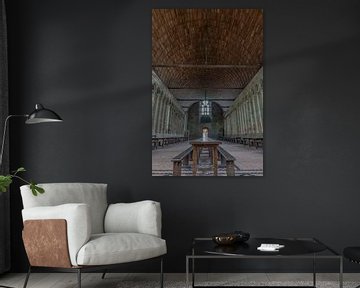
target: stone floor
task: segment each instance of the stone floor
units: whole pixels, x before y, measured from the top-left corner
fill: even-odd
[[[250,147],[240,144],[236,144],[228,142],[223,142],[220,146],[236,158],[235,165],[235,176],[263,176],[263,149],[261,148]],[[152,150],[152,176],[172,176],[173,165],[171,161],[172,158],[191,146],[188,142],[181,142],[183,143],[172,144],[167,146]],[[200,157],[199,170],[197,176],[213,176],[210,164],[210,158],[206,157],[207,154],[205,150]],[[182,176],[192,176],[191,161],[188,166],[183,166],[182,171]],[[226,176],[226,170],[224,166],[221,166],[219,161],[218,176]]]

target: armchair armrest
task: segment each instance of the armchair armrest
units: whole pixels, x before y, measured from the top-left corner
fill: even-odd
[[[105,216],[104,228],[106,233],[119,233],[123,232],[132,233],[140,233],[153,235],[161,238],[161,210],[160,203],[154,201],[146,200],[138,202],[130,203],[123,203],[113,204],[109,205],[108,209]]]
[[[69,254],[72,266],[77,266],[76,257],[79,250],[89,239],[91,234],[91,225],[89,209],[88,205],[80,203],[78,204],[73,203],[71,204],[66,204],[55,206],[47,206],[28,208],[22,210],[23,221],[32,220],[59,219],[64,219],[66,222],[66,228]],[[39,241],[40,235],[34,235],[34,241]],[[49,245],[49,243],[45,243],[43,244]]]

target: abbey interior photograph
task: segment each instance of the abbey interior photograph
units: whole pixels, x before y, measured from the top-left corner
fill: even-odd
[[[263,11],[259,9],[152,9],[152,176],[263,176],[263,148],[264,144],[263,127]]]
[[[360,254],[358,148],[360,143],[359,82],[360,52],[360,0],[105,0],[0,0],[0,288],[136,288],[273,287],[360,288]]]

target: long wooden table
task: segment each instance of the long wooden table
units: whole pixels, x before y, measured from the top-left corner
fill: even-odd
[[[207,140],[199,139],[198,140],[190,141],[191,146],[192,144],[193,151],[193,155],[192,159],[193,161],[192,170],[193,176],[196,176],[197,171],[197,167],[200,151],[203,148],[208,148],[210,151],[211,156],[212,160],[212,164],[214,175],[215,176],[217,176],[218,162],[218,152],[217,154],[218,146],[223,142],[210,139]]]

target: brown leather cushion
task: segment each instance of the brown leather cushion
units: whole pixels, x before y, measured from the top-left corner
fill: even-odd
[[[64,267],[69,268],[71,265],[68,248],[67,235],[67,227],[66,220],[62,219],[48,219],[44,220],[26,220],[24,223],[23,236],[23,240],[27,255],[31,266],[52,267]]]

